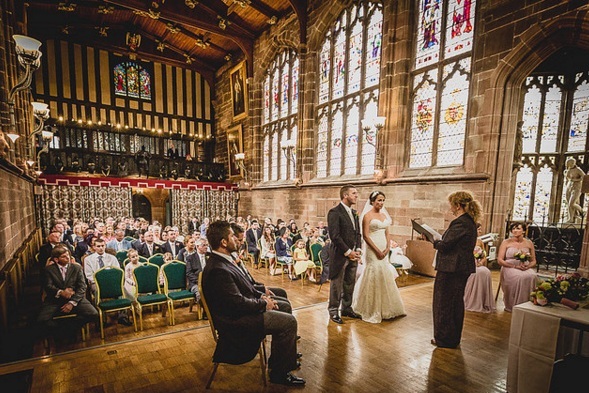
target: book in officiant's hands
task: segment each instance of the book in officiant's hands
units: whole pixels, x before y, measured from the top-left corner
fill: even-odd
[[[414,230],[423,236],[424,238],[432,243],[436,240],[440,240],[442,238],[441,234],[429,226],[429,225],[417,222],[415,219],[411,219],[412,225],[413,230]]]

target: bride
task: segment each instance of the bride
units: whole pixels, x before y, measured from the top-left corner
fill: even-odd
[[[395,269],[388,261],[389,245],[388,226],[392,224],[392,220],[384,207],[385,195],[379,191],[375,191],[370,194],[369,200],[360,218],[362,227],[363,249],[362,257],[366,264],[356,283],[353,294],[352,309],[361,316],[364,321],[372,323],[379,323],[384,319],[389,319],[405,315],[404,305],[395,281]]]

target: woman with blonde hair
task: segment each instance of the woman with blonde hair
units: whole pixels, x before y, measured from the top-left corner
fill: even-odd
[[[456,217],[451,223],[441,238],[434,240],[434,247],[437,251],[435,268],[437,271],[434,285],[433,306],[434,337],[431,341],[433,345],[445,348],[456,348],[460,344],[465,312],[464,297],[466,284],[470,275],[476,271],[475,258],[473,252],[476,244],[477,236],[476,222],[479,222],[482,214],[482,209],[479,202],[475,200],[471,192],[467,191],[458,191],[447,196],[451,213]]]

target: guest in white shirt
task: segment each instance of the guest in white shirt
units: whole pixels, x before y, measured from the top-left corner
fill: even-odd
[[[107,266],[120,268],[120,265],[116,257],[105,252],[106,246],[104,239],[99,238],[95,239],[93,248],[95,252],[87,256],[84,261],[84,272],[91,289],[92,293],[96,293],[96,284],[94,280],[94,273],[100,269]]]

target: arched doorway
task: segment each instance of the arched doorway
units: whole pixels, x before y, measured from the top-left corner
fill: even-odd
[[[149,222],[152,222],[152,211],[151,204],[147,197],[140,193],[135,193],[132,197],[132,201],[133,217],[136,218],[141,217],[145,219]]]

